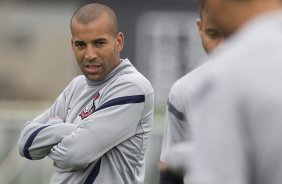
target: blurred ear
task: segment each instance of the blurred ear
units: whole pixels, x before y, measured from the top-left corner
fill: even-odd
[[[124,36],[122,32],[119,32],[116,39],[117,45],[117,52],[121,52],[123,50],[124,44]]]
[[[198,29],[199,32],[203,31],[202,30],[202,22],[200,18],[199,17],[196,21],[196,25]]]
[[[71,45],[73,50],[74,50],[74,46],[73,45],[74,43],[72,42],[74,42],[72,37],[71,41]]]

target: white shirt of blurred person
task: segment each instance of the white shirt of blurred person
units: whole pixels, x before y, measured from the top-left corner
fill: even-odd
[[[205,67],[206,63],[197,69],[187,74],[181,78],[172,86],[167,104],[166,112],[164,133],[161,153],[160,164],[160,184],[178,184],[183,183],[183,174],[177,171],[182,170],[184,165],[183,159],[189,148],[186,146],[186,142],[191,140],[191,129],[189,117],[189,110],[188,103],[190,99],[189,94],[193,89],[195,84],[197,83],[197,79]],[[202,0],[199,7],[200,18],[196,22],[197,27],[202,41],[203,47],[208,54],[219,45],[223,41],[223,37],[219,29],[215,25],[212,21],[210,17],[209,12],[205,5],[205,0]]]
[[[282,75],[282,0],[208,0],[208,5],[214,20],[222,32],[229,37],[221,47],[220,51],[215,51],[213,55],[213,62],[205,70],[205,74],[194,90],[191,100],[191,110],[196,150],[191,158],[192,162],[189,179],[191,183],[212,184],[281,184],[282,180],[282,109],[282,87],[281,83]]]

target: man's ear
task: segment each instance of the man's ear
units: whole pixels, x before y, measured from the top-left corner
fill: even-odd
[[[73,38],[71,38],[71,44],[73,51],[74,49],[73,42],[74,42]]]
[[[124,44],[124,36],[122,32],[119,32],[117,36],[117,40],[116,38],[117,44],[117,52],[121,52],[123,50]]]
[[[199,32],[201,32],[202,28],[202,22],[200,18],[199,17],[196,21],[196,25],[198,29]]]

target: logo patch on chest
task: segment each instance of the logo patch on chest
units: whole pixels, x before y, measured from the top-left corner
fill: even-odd
[[[83,109],[80,113],[79,116],[80,116],[82,120],[86,118],[91,115],[91,114],[95,112],[96,109],[95,102],[100,96],[100,94],[98,93],[96,94],[95,94],[93,98],[90,101]]]

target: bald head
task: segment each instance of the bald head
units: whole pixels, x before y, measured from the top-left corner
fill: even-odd
[[[71,25],[71,31],[73,31],[73,22],[77,22],[85,25],[90,23],[91,22],[96,20],[102,16],[107,16],[112,25],[112,31],[115,36],[117,35],[119,31],[117,17],[115,13],[110,7],[101,4],[95,3],[91,3],[93,4],[88,4],[76,10],[72,17],[70,27]]]
[[[229,36],[238,30],[242,26],[249,21],[255,17],[259,15],[276,11],[282,7],[282,0],[206,0],[206,5],[209,9],[213,16],[212,17],[219,28],[221,29],[225,36]]]

